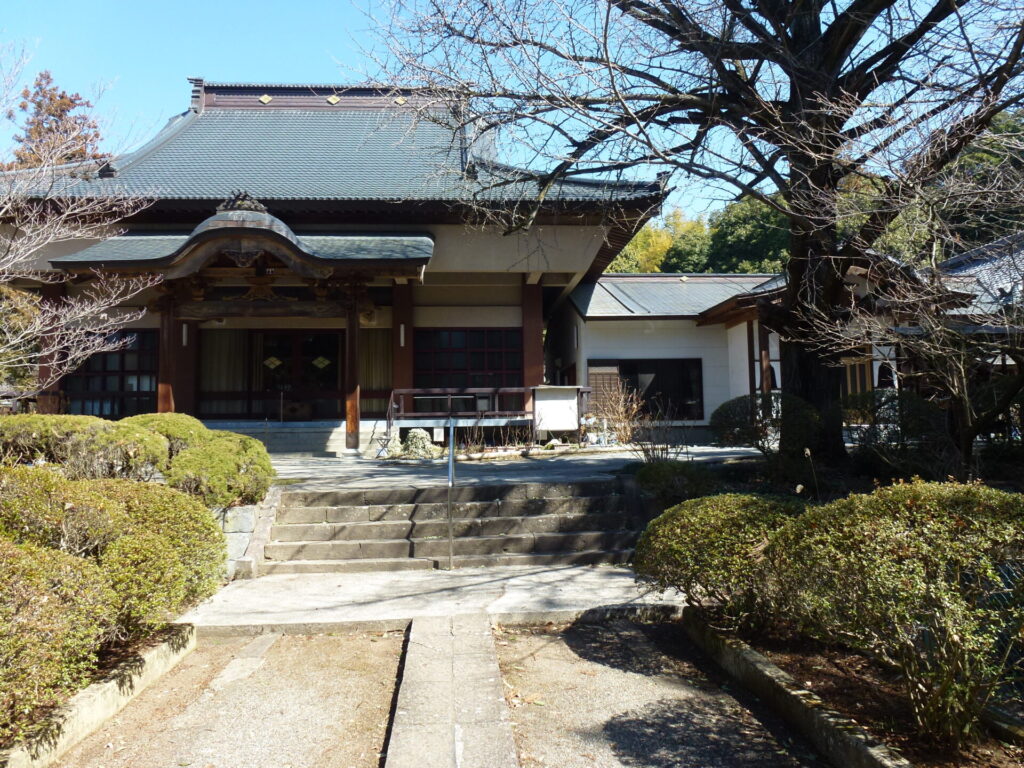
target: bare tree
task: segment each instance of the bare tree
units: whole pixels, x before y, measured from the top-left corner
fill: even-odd
[[[117,307],[158,282],[155,276],[120,278],[95,272],[72,283],[69,275],[48,270],[43,257],[49,248],[63,243],[82,242],[114,236],[119,222],[142,209],[147,202],[129,195],[93,197],[77,193],[81,181],[97,173],[96,161],[65,162],[96,138],[88,122],[77,118],[52,121],[44,141],[34,142],[35,162],[30,166],[0,174],[0,390],[14,389],[20,397],[43,391],[94,354],[117,349],[126,342],[115,337],[115,332],[143,315],[144,310],[122,310]],[[25,60],[15,48],[0,49],[0,114],[6,114],[17,97],[16,86]],[[59,286],[58,290],[45,290],[46,286]]]
[[[843,455],[838,371],[827,352],[810,342],[809,314],[830,316],[844,305],[846,274],[999,113],[1023,99],[1024,5],[1017,0],[845,0],[830,3],[762,0],[393,0],[390,18],[379,25],[391,55],[382,64],[388,80],[422,86],[436,96],[416,103],[423,118],[442,121],[459,133],[478,178],[476,200],[497,189],[523,195],[529,203],[515,208],[509,229],[528,227],[549,194],[568,178],[613,174],[626,176],[655,167],[731,196],[753,196],[785,216],[789,229],[788,280],[780,300],[761,304],[762,319],[789,340],[783,358],[783,388],[815,405],[823,415],[822,441],[814,454],[825,458]],[[843,209],[842,191],[870,179],[869,205],[851,215]],[[497,149],[530,171],[510,171],[488,161]]]

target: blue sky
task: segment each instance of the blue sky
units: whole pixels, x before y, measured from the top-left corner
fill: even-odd
[[[0,23],[0,41],[22,44],[30,58],[25,72],[28,82],[41,70],[49,69],[59,87],[90,97],[103,91],[96,103],[109,142],[118,145],[145,140],[170,117],[187,109],[189,102],[188,76],[201,76],[210,80],[268,82],[349,82],[360,79],[360,70],[370,65],[358,47],[370,45],[371,20],[351,0],[293,0],[287,3],[270,0],[178,0],[171,2],[100,0],[91,3],[65,0],[4,0]]]

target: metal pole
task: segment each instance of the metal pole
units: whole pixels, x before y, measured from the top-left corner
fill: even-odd
[[[455,432],[454,419],[450,410],[449,417],[449,431],[448,472],[447,513],[448,531],[448,570],[453,570],[453,554],[454,556],[453,533],[452,490],[454,486],[455,476]]]

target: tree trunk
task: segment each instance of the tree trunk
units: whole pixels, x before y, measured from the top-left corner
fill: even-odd
[[[825,173],[818,169],[799,175],[808,189],[791,191],[791,203],[796,210],[810,211],[817,204],[818,212],[791,222],[790,257],[787,267],[787,290],[778,308],[763,307],[763,314],[774,315],[766,324],[778,330],[787,340],[782,349],[782,390],[784,394],[799,398],[814,407],[822,421],[818,437],[787,433],[785,414],[783,418],[782,447],[800,452],[809,447],[815,459],[828,463],[840,463],[847,458],[842,426],[841,385],[842,368],[837,365],[838,352],[825,351],[813,336],[804,314],[809,308],[830,315],[841,307],[844,297],[843,267],[838,263],[834,216],[822,215],[835,193]]]
[[[786,429],[786,420],[783,414],[782,450],[800,453],[806,448],[810,449],[814,458],[829,464],[841,463],[846,457],[845,442],[843,438],[841,401],[841,383],[842,369],[826,363],[820,351],[792,342],[782,344],[782,386],[784,394],[797,397],[811,405],[821,417],[821,428],[817,436],[801,435]]]
[[[953,443],[958,452],[957,461],[958,465],[953,469],[957,480],[964,482],[971,478],[974,468],[973,464],[974,443],[977,436],[977,427],[970,415],[970,406],[965,403],[958,403],[954,401],[950,413],[949,425]]]

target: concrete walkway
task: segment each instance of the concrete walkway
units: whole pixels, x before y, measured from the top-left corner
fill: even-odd
[[[303,481],[288,487],[301,490],[332,490],[343,488],[443,485],[447,482],[447,466],[443,461],[418,464],[397,464],[354,456],[326,457],[308,457],[274,454],[271,459],[279,478]],[[498,461],[469,461],[456,463],[456,475],[458,484],[490,484],[540,482],[562,482],[607,477],[629,463],[637,461],[637,456],[628,452],[602,452],[546,457],[517,458]],[[759,455],[751,449],[736,449],[705,446],[691,446],[682,458],[691,458],[695,461],[712,462]]]
[[[474,613],[489,614],[495,621],[511,620],[517,613],[551,614],[554,621],[573,613],[622,606],[678,604],[677,598],[640,594],[630,569],[610,566],[516,566],[491,568],[342,574],[271,575],[254,580],[233,582],[180,619],[196,626],[200,636],[220,634],[257,634],[263,632],[312,633],[352,628],[385,630],[403,628],[411,618],[426,616],[448,616]]]

